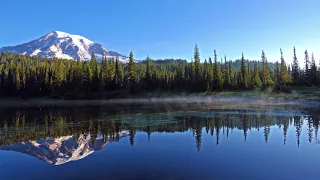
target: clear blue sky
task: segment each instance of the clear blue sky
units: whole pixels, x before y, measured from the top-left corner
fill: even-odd
[[[241,52],[244,52],[245,57],[251,59],[260,59],[261,50],[264,49],[269,61],[274,61],[279,58],[279,48],[283,49],[285,57],[288,62],[292,62],[292,47],[296,46],[301,62],[305,48],[314,53],[318,60],[320,56],[320,0],[111,0],[92,0],[88,1],[78,0],[57,0],[53,1],[35,0],[3,0],[1,4],[0,19],[2,26],[0,30],[0,46],[15,45],[32,40],[52,31],[57,30],[84,36],[93,41],[103,44],[106,48],[117,51],[126,55],[132,50],[137,59],[145,58],[148,53],[151,58],[185,58],[189,60],[192,56],[194,45],[198,44],[202,60],[213,55],[213,48],[217,49],[219,58],[224,55],[232,59],[241,58]]]

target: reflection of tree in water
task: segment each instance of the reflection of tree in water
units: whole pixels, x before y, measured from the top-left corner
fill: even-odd
[[[309,115],[307,118],[307,123],[308,127],[307,128],[309,141],[311,144],[313,137],[313,121]]]
[[[270,132],[270,121],[267,117],[267,119],[265,119],[264,123],[265,121],[264,128],[264,133],[265,143],[269,142],[268,141],[268,139]]]
[[[243,131],[245,142],[247,138],[248,124],[248,120],[246,115],[240,115],[240,120],[242,121]]]
[[[281,122],[283,125],[283,129],[284,143],[285,146],[287,138],[287,133],[289,125],[289,121],[285,118],[282,118]]]
[[[303,121],[302,122],[303,118],[304,117],[296,117],[298,116],[294,117],[294,125],[296,128],[296,132],[297,142],[298,148],[300,145],[300,138],[302,129]]]
[[[204,132],[212,136],[216,136],[215,142],[218,146],[220,142],[220,136],[225,136],[228,138],[232,133],[233,129],[238,129],[243,131],[244,141],[246,141],[251,129],[259,130],[262,127],[265,141],[267,144],[270,131],[270,127],[275,125],[282,129],[285,145],[287,140],[287,133],[289,128],[294,126],[296,130],[297,141],[298,147],[300,144],[301,133],[304,119],[300,116],[294,117],[275,117],[261,113],[251,113],[244,111],[239,114],[217,114],[210,116],[203,116],[200,114],[179,113],[174,115],[169,113],[164,114],[158,113],[139,114],[108,116],[98,110],[105,110],[98,108],[92,111],[84,110],[66,110],[62,109],[46,110],[13,110],[0,113],[2,117],[0,132],[0,145],[5,145],[50,137],[54,138],[63,136],[72,135],[74,139],[78,139],[82,135],[91,135],[94,144],[99,132],[102,134],[103,142],[110,138],[115,141],[120,141],[119,133],[124,130],[128,130],[129,134],[129,139],[131,146],[134,146],[136,132],[146,132],[149,142],[153,132],[186,132],[191,130],[194,135],[197,150],[200,151]],[[317,139],[317,135],[319,124],[319,119],[317,115],[311,115],[306,119],[308,139],[311,143],[313,138]],[[104,114],[103,118],[100,114]]]
[[[135,128],[131,127],[130,126],[129,131],[130,143],[132,147],[134,146],[135,138],[136,131]]]

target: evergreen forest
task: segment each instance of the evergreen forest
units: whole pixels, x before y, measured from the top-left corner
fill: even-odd
[[[270,87],[276,87],[278,88],[292,86],[311,86],[315,87],[320,85],[320,68],[316,64],[313,54],[305,50],[304,67],[299,67],[299,61],[296,55],[296,49],[293,48],[292,59],[284,60],[282,51],[280,48],[279,55],[280,62],[271,63],[267,61],[267,56],[262,49],[260,61],[249,61],[242,52],[241,59],[234,61],[228,60],[226,56],[222,58],[217,55],[216,50],[213,51],[213,57],[201,61],[200,56],[199,49],[196,44],[194,51],[192,61],[170,59],[164,60],[153,60],[148,57],[143,61],[136,63],[132,51],[129,56],[129,63],[120,63],[118,59],[108,60],[104,57],[99,62],[93,52],[90,61],[86,61],[59,59],[54,59],[32,56],[21,55],[9,53],[0,53],[0,97],[17,97],[23,99],[35,97],[43,97],[73,99],[91,99],[114,98],[121,98],[139,95],[149,92],[162,92],[177,93],[181,92],[194,93],[224,91],[246,90]],[[285,63],[293,61],[292,64]]]

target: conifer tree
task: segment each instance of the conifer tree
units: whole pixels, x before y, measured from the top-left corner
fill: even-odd
[[[151,72],[151,60],[148,55],[147,59],[146,70],[146,76],[145,74],[146,78],[146,79],[151,80],[151,75],[152,77]]]
[[[296,86],[299,82],[299,64],[296,54],[296,50],[294,46],[293,51],[294,55],[293,57],[292,72],[292,76],[293,82]]]
[[[231,86],[235,86],[236,82],[235,84],[235,80],[232,67],[231,62],[230,60],[228,64],[228,69],[231,82]]]
[[[310,64],[308,51],[306,49],[305,51],[305,59],[304,57],[305,61],[305,68],[304,75],[305,81],[309,82],[307,81],[309,81],[310,73],[310,69],[309,64]]]
[[[197,46],[198,45],[195,45],[194,52],[194,57],[195,73],[195,78],[196,80],[200,80],[201,76],[201,70],[200,59],[200,55],[199,50]]]
[[[146,72],[145,76],[146,82],[146,86],[147,90],[149,90],[153,87],[151,87],[152,85],[152,81],[151,66],[151,60],[148,55],[146,65]]]
[[[261,78],[260,80],[259,71],[258,64],[259,63],[255,62],[254,67],[254,75],[253,80],[254,78],[254,84],[253,82],[254,86],[259,87],[263,86],[262,85]]]
[[[82,88],[84,91],[85,96],[90,96],[91,92],[91,80],[92,74],[90,66],[86,61],[84,64],[83,62],[82,70],[83,74],[82,79]]]
[[[220,90],[221,89],[223,84],[221,72],[221,68],[218,62],[216,51],[214,48],[214,62],[215,60],[214,67],[214,72],[215,76],[214,79],[215,77],[214,82],[215,82],[214,84],[215,88]]]
[[[226,88],[230,88],[231,84],[231,78],[229,72],[229,68],[227,62],[226,57],[225,55],[224,70],[224,78],[225,76],[224,80],[225,79],[224,83],[224,87]]]
[[[248,87],[251,87],[252,85],[252,80],[250,67],[249,60],[247,60],[247,76],[246,74],[247,78]]]
[[[191,59],[191,65],[190,63],[191,69],[191,80],[195,80],[195,73],[196,75],[195,68],[195,61],[194,63],[193,59]]]
[[[242,54],[241,62],[241,66],[240,73],[241,71],[240,75],[241,73],[241,79],[240,77],[241,81],[240,84],[242,88],[248,88],[248,81],[247,74],[246,61],[245,61],[243,53]]]
[[[281,83],[286,85],[290,83],[291,83],[291,78],[289,73],[288,73],[285,61],[283,57],[283,53],[281,49],[280,48],[281,58],[281,62],[280,77],[280,81]]]
[[[130,51],[129,57],[128,72],[128,79],[132,84],[135,80],[135,65],[133,57],[133,53],[131,52]]]
[[[271,85],[273,83],[270,75],[270,71],[266,56],[265,55],[264,51],[262,50],[261,60],[262,68],[262,82],[264,86]]]
[[[92,51],[90,63],[90,65],[92,76],[92,81],[91,86],[93,87],[91,87],[93,92],[98,92],[99,88],[99,65],[95,55],[93,51]]]
[[[114,76],[114,85],[115,87],[113,88],[118,88],[122,85],[123,77],[123,73],[121,65],[119,61],[119,56],[118,58],[117,56],[116,61],[114,65],[115,66],[114,70],[115,68],[114,73],[115,73]]]
[[[310,81],[314,84],[316,84],[318,80],[317,75],[317,68],[314,57],[313,52],[311,58],[311,62],[310,77]]]
[[[213,65],[211,57],[209,57],[209,63],[207,69],[207,91],[210,92],[212,91],[213,75]]]
[[[276,84],[280,83],[281,79],[280,81],[279,65],[279,63],[277,60],[274,65],[274,79],[276,83]]]

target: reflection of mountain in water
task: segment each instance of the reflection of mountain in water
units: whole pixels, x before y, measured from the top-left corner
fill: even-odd
[[[6,146],[0,146],[0,150],[4,150],[20,152],[26,154],[36,157],[50,164],[59,165],[72,161],[76,161],[84,158],[91,154],[95,151],[101,150],[107,143],[112,141],[112,138],[107,138],[100,133],[96,137],[94,142],[91,140],[93,139],[90,135],[82,134],[76,139],[72,136],[64,136],[57,138],[50,138],[42,139],[34,141],[27,141],[27,142],[11,144]],[[118,134],[120,138],[128,135],[128,131],[122,131]]]
[[[134,146],[136,132],[146,132],[150,141],[152,133],[163,133],[186,132],[191,131],[194,136],[197,149],[201,150],[202,136],[205,133],[209,134],[214,138],[217,145],[220,143],[220,137],[224,136],[228,137],[232,135],[233,130],[243,131],[243,140],[246,142],[252,128],[263,134],[265,143],[268,143],[273,127],[281,128],[283,136],[283,144],[286,144],[288,137],[295,138],[298,146],[300,145],[301,139],[306,137],[310,143],[317,138],[320,125],[320,120],[318,109],[304,109],[305,112],[300,113],[298,109],[293,109],[285,107],[245,108],[221,109],[216,108],[198,109],[176,107],[174,104],[167,107],[151,106],[145,110],[143,106],[133,105],[130,107],[122,107],[120,110],[110,111],[110,106],[69,108],[29,109],[0,109],[0,150],[12,150],[28,154],[39,158],[51,164],[60,164],[71,161],[80,159],[101,148],[108,142],[112,140],[118,141],[123,136],[128,135],[130,144]],[[84,136],[90,131],[90,136]],[[295,136],[290,136],[290,132],[295,134]],[[307,132],[307,136],[303,134]]]

